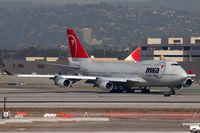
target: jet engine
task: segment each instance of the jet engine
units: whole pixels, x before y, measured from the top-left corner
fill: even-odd
[[[72,83],[73,82],[67,79],[62,78],[60,79],[59,79],[55,81],[55,85],[56,85],[60,87],[70,87]]]
[[[191,86],[193,81],[191,81],[193,80],[189,78],[187,79],[186,80],[183,84],[183,87],[190,87]]]
[[[107,81],[103,81],[99,83],[98,86],[100,88],[105,89],[110,91],[110,90],[114,89],[114,86],[112,82]]]

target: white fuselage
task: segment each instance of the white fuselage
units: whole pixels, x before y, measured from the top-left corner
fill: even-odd
[[[88,59],[77,59],[79,60],[74,60],[70,62],[71,64],[76,65],[80,67],[80,73],[84,75],[91,76],[95,76],[102,77],[100,76],[109,77],[127,78],[138,77],[136,76],[141,77],[147,81],[144,85],[144,83],[141,84],[139,83],[129,86],[159,86],[168,87],[175,86],[179,84],[181,84],[185,81],[187,77],[187,73],[185,71],[177,62],[171,61],[157,61],[153,60],[136,62],[102,62],[92,61]]]

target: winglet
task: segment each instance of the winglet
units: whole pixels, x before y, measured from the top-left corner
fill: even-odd
[[[89,58],[89,57],[84,48],[83,47],[83,46],[76,35],[73,29],[67,29],[66,33],[67,32],[68,43],[70,48],[70,53],[72,58]]]
[[[131,53],[125,60],[126,61],[132,61],[136,62],[140,61],[140,56],[141,48],[139,47]]]
[[[13,75],[13,74],[6,70],[1,71],[4,72],[8,75]]]

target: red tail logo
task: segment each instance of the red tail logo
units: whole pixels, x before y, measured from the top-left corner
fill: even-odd
[[[67,29],[67,36],[70,49],[70,53],[72,58],[89,58],[89,57],[82,45],[78,38],[73,30],[74,29]]]
[[[140,61],[140,54],[141,48],[139,47],[131,53],[125,60],[126,61],[132,61],[136,62]]]
[[[131,54],[132,57],[136,62],[140,61],[140,54],[141,48],[139,47]]]

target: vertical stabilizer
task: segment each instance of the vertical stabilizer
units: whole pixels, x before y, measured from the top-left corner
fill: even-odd
[[[68,42],[70,49],[70,53],[72,58],[89,58],[89,57],[78,38],[73,30],[74,29],[67,29],[67,36]]]
[[[139,47],[129,55],[125,60],[126,61],[132,61],[136,62],[140,61],[140,56],[141,48]]]

